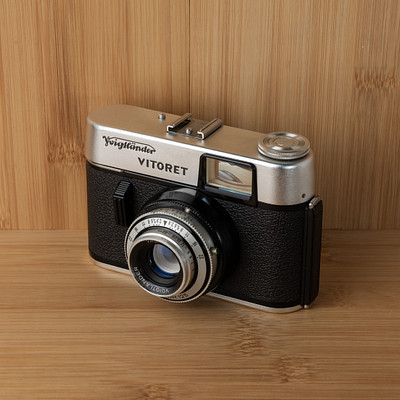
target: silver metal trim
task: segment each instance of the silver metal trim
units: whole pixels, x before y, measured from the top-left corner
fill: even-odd
[[[185,122],[190,120],[192,116],[192,113],[186,113],[180,117],[171,124],[167,126],[167,132],[170,133],[175,133],[174,130],[175,129],[179,126]]]
[[[260,137],[265,135],[255,132],[226,126],[222,126],[205,140],[198,140],[192,135],[173,135],[166,133],[167,127],[177,119],[176,115],[166,114],[166,120],[158,120],[159,112],[126,105],[113,105],[94,110],[88,115],[85,151],[86,158],[89,162],[109,168],[137,173],[190,186],[197,187],[200,167],[200,159],[203,154],[240,161],[254,165],[257,171],[257,189],[258,201],[273,205],[295,205],[310,201],[314,196],[314,164],[312,151],[300,159],[287,161],[274,160],[259,153],[257,144]]]
[[[131,274],[130,270],[105,263],[103,263],[97,260],[90,256],[89,256],[93,263],[102,268],[105,269],[115,272],[117,272],[131,276]]]
[[[300,305],[295,306],[286,308],[276,308],[264,306],[246,301],[238,299],[212,292],[209,292],[208,295],[222,300],[227,301],[248,307],[267,312],[271,313],[280,314],[284,314],[293,312],[301,309],[304,308]]]
[[[299,310],[303,308],[308,310],[313,304],[303,306],[299,305],[293,307],[285,308],[276,308],[268,307],[245,301],[226,296],[212,292],[208,292],[207,295],[215,298],[237,304],[259,310],[266,312],[278,314],[284,314],[294,312]],[[100,267],[109,270],[125,274],[131,276],[131,272],[122,268],[116,267],[108,264],[102,263],[90,257],[95,264]],[[133,279],[134,283],[138,286],[137,282]]]
[[[194,130],[194,127],[186,127],[183,133],[180,129],[191,122],[192,113],[186,113],[180,117],[171,124],[167,126],[167,133],[174,135],[180,135],[184,136],[193,137],[200,140],[204,140],[223,125],[222,120],[216,118],[211,121],[207,122],[198,129]],[[201,121],[193,119],[193,124],[198,126]]]
[[[197,133],[198,136],[202,141],[222,126],[223,124],[222,120],[216,118],[204,125]]]
[[[320,198],[317,194],[316,196],[312,198],[308,205],[309,210],[310,209],[312,209],[320,202]]]

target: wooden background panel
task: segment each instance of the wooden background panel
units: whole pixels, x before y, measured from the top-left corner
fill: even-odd
[[[399,85],[400,51],[400,4],[396,1],[363,0],[351,1],[256,1],[160,0],[112,1],[83,0],[63,1],[38,0],[29,2],[4,0],[0,5],[0,229],[78,229],[86,227],[85,177],[83,148],[86,113],[92,108],[109,103],[127,103],[180,114],[189,110],[198,118],[222,117],[226,124],[266,132],[281,130],[299,132],[310,138],[316,155],[317,189],[325,201],[325,228],[355,229],[400,228],[400,160],[400,100]]]
[[[221,117],[226,124],[263,132],[290,131],[303,134],[311,140],[316,156],[317,190],[325,202],[324,226],[328,228],[355,229],[400,228],[400,88],[400,3],[396,0],[320,1],[192,0],[190,9],[191,21],[191,62],[190,67],[191,111],[200,118]]]
[[[86,228],[86,195],[83,147],[86,115],[91,108],[110,103],[126,103],[183,114],[189,108],[188,29],[188,0],[165,1],[161,0],[109,1],[85,0],[63,1],[44,0],[32,2],[9,0],[0,2],[0,229]]]

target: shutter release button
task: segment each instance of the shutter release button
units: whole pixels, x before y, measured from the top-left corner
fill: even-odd
[[[270,158],[278,160],[294,160],[306,156],[310,150],[310,143],[308,139],[303,136],[292,133],[277,132],[264,135],[262,135],[258,143],[258,149],[261,154]]]

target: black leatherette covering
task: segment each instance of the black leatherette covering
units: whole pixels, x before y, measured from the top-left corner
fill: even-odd
[[[224,200],[218,200],[229,213],[239,234],[241,246],[241,255],[237,265],[232,265],[221,285],[214,292],[239,299],[271,307],[288,307],[299,305],[301,301],[302,269],[305,208],[291,211],[284,207],[280,210],[263,209]],[[127,269],[124,253],[124,241],[127,228],[116,224],[114,216],[112,197],[120,181],[125,180],[132,183],[134,190],[134,215],[138,214],[143,205],[156,195],[168,188],[164,185],[126,176],[87,164],[88,215],[89,249],[92,257],[99,261]]]

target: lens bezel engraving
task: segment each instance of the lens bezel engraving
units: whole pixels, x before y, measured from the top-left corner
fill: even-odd
[[[125,243],[125,252],[129,268],[133,277],[143,289],[154,295],[170,301],[179,302],[191,301],[199,297],[206,292],[215,274],[216,268],[216,255],[210,249],[215,247],[213,240],[201,223],[194,216],[187,212],[171,208],[159,208],[146,213],[138,217],[132,224],[127,233]],[[179,261],[183,273],[180,285],[170,290],[165,286],[159,285],[155,287],[153,282],[145,277],[139,265],[133,265],[132,258],[135,253],[134,249],[138,244],[148,240],[165,245],[172,251]],[[193,260],[190,264],[190,268],[186,267],[183,254],[192,253]],[[167,239],[167,231],[171,232],[172,242]],[[185,259],[192,259],[187,255]]]

